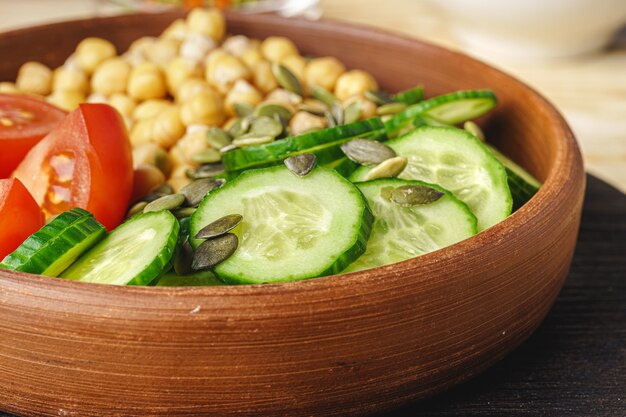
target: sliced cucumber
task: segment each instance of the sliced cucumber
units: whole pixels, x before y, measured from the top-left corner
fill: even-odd
[[[239,247],[232,256],[215,267],[215,272],[224,282],[233,284],[252,283],[270,283],[306,279],[340,272],[364,252],[373,219],[362,194],[354,185],[334,171],[319,166],[304,177],[297,177],[283,165],[269,168],[246,171],[235,180],[212,192],[205,198],[191,219],[191,236],[195,235],[202,227],[228,214],[237,213],[243,215]],[[202,240],[191,239],[192,245],[197,247]]]
[[[506,168],[508,183],[513,200],[513,212],[519,208],[534,196],[541,186],[541,183],[527,171],[503,154],[492,145],[486,144],[485,145],[491,152]]]
[[[385,128],[389,136],[393,137],[397,136],[413,124],[414,120],[419,116],[424,116],[442,123],[452,125],[478,117],[486,113],[495,107],[497,103],[497,99],[492,90],[470,90],[468,91],[460,91],[432,98],[411,106],[391,118],[385,122]]]
[[[67,268],[83,253],[92,247],[106,235],[106,228],[95,219],[91,213],[79,208],[75,208],[61,214],[28,238],[12,253],[6,256],[0,265],[1,268],[56,277]]]
[[[503,220],[511,213],[512,201],[508,186],[505,168],[476,137],[463,130],[452,127],[421,127],[402,137],[386,142],[397,154],[408,158],[408,165],[399,177],[405,179],[414,179],[436,184],[452,192],[457,198],[466,203],[477,217],[479,230],[483,230]],[[362,166],[353,173],[350,179],[356,182],[361,181],[371,168]]]
[[[355,162],[344,156],[343,157],[332,162],[324,165],[326,168],[333,169],[343,176],[347,178],[361,165]]]
[[[179,221],[168,211],[159,211],[146,213],[135,216],[112,231],[108,236],[77,260],[71,267],[61,274],[61,277],[72,280],[104,284],[123,285],[148,285],[166,270],[176,249],[179,230]]]
[[[298,152],[317,147],[384,129],[382,121],[377,117],[367,120],[307,133],[279,140],[263,145],[246,147],[229,151],[222,156],[222,161],[227,171],[236,171],[253,167],[257,165],[273,161],[279,161]]]
[[[177,275],[175,272],[171,271],[161,276],[155,286],[164,286],[168,287],[177,286],[221,286],[225,284],[217,278],[213,272],[207,270],[185,275]]]
[[[376,267],[406,260],[450,245],[470,237],[477,233],[477,220],[466,205],[441,187],[423,182],[398,179],[381,179],[356,184],[366,197],[375,219],[366,252],[343,272],[352,272]],[[401,206],[385,198],[382,192],[386,187],[395,188],[407,185],[427,186],[443,192],[444,196],[432,203],[407,207]]]
[[[416,86],[416,87],[400,92],[394,95],[394,99],[396,102],[400,102],[404,103],[408,105],[412,105],[422,101],[424,98],[424,90],[423,86]]]

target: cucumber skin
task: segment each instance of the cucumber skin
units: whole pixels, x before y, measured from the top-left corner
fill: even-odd
[[[245,169],[253,166],[272,161],[281,160],[297,152],[328,143],[336,142],[340,140],[362,135],[385,128],[379,117],[370,119],[336,127],[307,133],[300,135],[278,140],[264,145],[254,146],[233,150],[222,155],[222,162],[227,171],[235,171]]]
[[[373,225],[374,217],[368,205],[367,200],[359,189],[347,179],[340,176],[340,180],[348,182],[360,196],[363,208],[360,229],[353,245],[349,248],[331,265],[328,268],[317,275],[301,279],[296,279],[274,280],[268,283],[290,282],[298,280],[310,279],[339,273],[365,252],[367,244]],[[237,182],[250,175],[254,175],[259,171],[266,171],[282,169],[287,169],[283,166],[275,166],[258,170],[249,170],[245,171],[235,180],[228,183],[222,187],[211,191],[203,200],[196,211],[191,217],[190,226],[190,230],[192,234],[196,233],[201,227],[201,225],[194,225],[194,218],[198,218],[204,207],[210,203],[210,197],[213,193],[220,192],[236,186]],[[218,274],[219,263],[213,270],[219,279],[227,284],[239,285],[252,284],[266,284],[266,283],[249,280],[239,277],[229,277]],[[198,247],[202,240],[191,238],[190,242],[194,249]],[[318,166],[314,170],[325,170],[337,173],[333,170]]]
[[[62,270],[55,274],[45,273],[47,269],[73,248],[89,238],[93,239],[89,246],[85,247],[82,252],[77,254],[67,266],[74,262],[81,255],[103,239],[106,234],[106,229],[87,211],[80,208],[74,208],[59,215],[51,222],[29,237],[12,253],[8,255],[0,264],[0,268],[36,274],[44,274],[48,276],[56,276],[63,272]]]
[[[407,90],[402,91],[394,95],[394,101],[404,103],[408,105],[413,105],[418,103],[424,100],[424,88],[420,85]]]
[[[429,110],[451,101],[459,99],[477,99],[477,98],[493,100],[494,108],[497,103],[497,99],[492,90],[466,90],[464,91],[459,91],[431,98],[409,107],[385,122],[385,129],[389,137],[397,137],[400,132],[408,126],[412,125],[415,118],[423,114],[427,114]],[[492,110],[487,108],[487,111]],[[473,116],[478,117],[479,115]]]
[[[349,178],[350,176],[360,165],[357,163],[344,156],[344,157],[330,163],[323,165],[325,168],[332,169],[336,171],[345,178]]]

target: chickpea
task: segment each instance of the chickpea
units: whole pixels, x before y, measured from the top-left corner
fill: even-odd
[[[238,35],[229,37],[223,42],[222,47],[225,51],[237,57],[241,58],[247,51],[251,50],[255,50],[255,44],[247,37],[243,35]]]
[[[15,85],[14,83],[8,82],[0,82],[0,93],[14,94],[18,94],[22,93]]]
[[[203,125],[192,125],[187,127],[187,131],[183,137],[178,142],[176,146],[179,150],[185,164],[193,165],[197,164],[193,160],[193,156],[202,151],[209,148],[209,145],[206,139],[206,134],[209,129],[209,126]]]
[[[77,108],[79,104],[85,101],[85,95],[81,92],[74,90],[58,90],[51,95],[46,98],[51,103],[69,112]]]
[[[115,93],[109,97],[109,104],[113,107],[123,116],[127,117],[131,117],[136,107],[136,102],[131,98],[124,94],[120,93]]]
[[[195,95],[188,101],[182,104],[180,111],[182,122],[187,126],[195,124],[205,124],[213,126],[217,126],[221,124],[225,117],[224,109],[221,98],[218,94],[212,91],[202,91]]]
[[[356,95],[358,96],[353,96],[347,99],[342,102],[343,107],[345,108],[353,102],[355,101],[359,101],[361,106],[361,119],[363,120],[371,118],[377,115],[377,105],[374,103],[368,100],[363,96]]]
[[[189,101],[198,93],[204,91],[215,92],[204,79],[190,78],[181,83],[175,95],[177,101],[181,103]]]
[[[38,62],[30,61],[25,63],[20,67],[16,81],[16,85],[18,89],[24,92],[41,95],[46,95],[50,94],[52,85],[52,71],[45,65]]]
[[[319,85],[329,91],[334,91],[337,80],[342,74],[346,72],[346,68],[340,61],[333,57],[313,58],[306,66],[304,73],[304,77],[305,83],[309,86]]]
[[[195,8],[187,15],[187,24],[189,31],[203,34],[211,38],[216,41],[221,41],[224,37],[226,29],[226,23],[222,12],[217,9],[209,9]]]
[[[188,165],[188,164],[184,155],[177,143],[176,145],[171,148],[168,153],[168,159],[172,162],[171,176],[174,176],[174,172],[175,172],[177,168],[183,165]],[[184,171],[182,175],[185,175]]]
[[[131,201],[134,201],[151,193],[156,188],[165,183],[166,179],[165,176],[158,168],[151,164],[140,164],[134,168],[133,183],[133,187]]]
[[[147,60],[144,56],[143,54],[136,50],[130,50],[126,52],[120,57],[123,59],[133,68],[138,66],[146,62]]]
[[[272,36],[265,39],[261,44],[260,48],[264,57],[271,62],[279,62],[288,55],[298,55],[299,53],[293,42],[287,38],[278,36]]]
[[[265,60],[262,60],[252,67],[253,77],[254,83],[259,90],[265,94],[267,94],[274,90],[278,87],[277,81],[273,74],[272,69],[272,64]]]
[[[136,106],[132,113],[132,117],[137,121],[142,120],[151,119],[157,116],[161,112],[172,105],[168,100],[162,99],[151,99],[143,102]]]
[[[129,135],[132,146],[134,147],[145,144],[151,142],[152,132],[155,118],[150,118],[146,119],[139,120],[135,123],[131,130]]]
[[[248,103],[254,106],[258,105],[263,99],[263,97],[257,89],[245,80],[237,80],[234,86],[228,93],[225,99],[224,103],[227,115],[231,116],[235,116],[236,112],[234,108],[234,105],[241,102]]]
[[[253,68],[256,64],[262,61],[264,61],[264,58],[260,51],[256,49],[252,50],[249,50],[244,53],[241,57],[241,59],[249,68]]]
[[[144,63],[132,69],[128,81],[128,92],[130,97],[139,101],[154,98],[160,98],[165,96],[166,91],[164,78],[160,70],[155,64],[149,63]]]
[[[302,84],[304,84],[305,78],[305,72],[306,62],[305,58],[299,55],[289,55],[281,60],[281,64],[283,65],[295,75]]]
[[[92,77],[91,82],[92,91],[98,93],[108,96],[115,93],[122,93],[126,91],[128,80],[131,70],[131,66],[124,59],[117,57],[106,60],[102,63],[95,70]]]
[[[185,127],[181,120],[179,110],[176,106],[169,106],[157,115],[152,126],[152,134],[151,141],[153,141],[163,148],[168,149],[175,145],[178,140],[185,134]]]
[[[326,121],[323,117],[319,117],[307,112],[300,111],[294,114],[289,123],[292,135],[298,135],[312,129],[322,128],[326,128]]]
[[[175,94],[182,82],[190,78],[198,78],[202,76],[202,71],[197,62],[183,57],[178,57],[169,62],[165,70],[166,83],[169,91],[173,96]]]
[[[227,119],[222,126],[222,129],[226,131],[227,131],[240,119],[237,117],[232,117],[228,119]]]
[[[177,19],[169,25],[161,34],[161,38],[168,39],[172,39],[180,41],[184,39],[188,32],[186,21],[183,19]]]
[[[175,192],[179,192],[182,188],[190,184],[192,180],[186,176],[186,170],[195,168],[194,166],[186,165],[181,165],[176,168],[173,173],[168,182],[171,185]]]
[[[339,100],[343,101],[352,96],[358,95],[362,95],[369,90],[378,90],[378,85],[375,79],[367,72],[360,70],[352,70],[343,74],[337,79],[335,87],[335,94]]]
[[[299,95],[284,89],[279,88],[274,90],[266,96],[264,102],[269,103],[281,104],[289,108],[292,108],[302,103],[303,99]]]
[[[91,103],[103,103],[108,104],[108,100],[107,97],[99,93],[93,93],[86,97],[86,102]]]
[[[70,90],[77,91],[84,94],[88,92],[89,88],[89,85],[87,77],[83,70],[77,67],[67,66],[64,65],[56,69],[53,74],[53,91]]]
[[[174,58],[178,55],[179,49],[181,42],[172,38],[163,39],[159,38],[151,46],[147,48],[145,55],[148,60],[160,67],[163,68]]]
[[[150,164],[155,166],[160,169],[162,173],[166,176],[170,174],[172,167],[172,162],[167,151],[154,143],[147,143],[134,147],[132,151],[133,163],[135,168],[142,164]]]
[[[116,51],[115,46],[110,42],[102,38],[90,37],[82,40],[78,45],[76,49],[76,57],[78,65],[88,74],[92,74],[98,65],[107,59],[116,56]]]
[[[180,56],[196,62],[201,63],[209,53],[217,47],[217,43],[211,38],[199,33],[189,33],[183,40],[180,49]]]
[[[243,62],[236,57],[225,52],[214,55],[210,55],[207,60],[207,66],[205,74],[206,78],[210,85],[216,88],[220,93],[225,94],[229,91],[238,79],[250,80],[251,76],[251,72]]]

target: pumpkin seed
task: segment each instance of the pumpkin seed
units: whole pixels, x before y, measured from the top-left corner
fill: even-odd
[[[382,105],[377,108],[377,114],[381,116],[392,115],[394,115],[401,112],[406,109],[407,105],[404,103],[388,103],[383,105]]]
[[[463,126],[464,130],[468,131],[470,133],[478,138],[481,142],[485,142],[485,137],[484,133],[480,127],[479,125],[472,121],[466,121]]]
[[[193,249],[188,241],[185,241],[177,253],[173,263],[174,270],[177,275],[186,275],[192,273],[191,264],[192,263],[194,254]]]
[[[354,101],[344,108],[344,123],[347,124],[353,123],[361,119],[362,115],[362,107],[361,102],[357,100],[358,101]]]
[[[399,205],[405,207],[412,207],[412,206],[428,204],[436,201],[445,195],[443,192],[430,187],[419,185],[406,185],[398,187],[391,191],[390,200]]]
[[[167,195],[175,193],[173,187],[169,184],[168,183],[164,183],[158,187],[153,190],[153,193],[163,195]]]
[[[202,228],[195,236],[196,239],[209,239],[217,237],[225,234],[233,229],[240,224],[243,219],[243,216],[239,214],[231,214],[223,217],[217,220]]]
[[[154,191],[153,193],[145,195],[141,197],[140,201],[143,202],[149,203],[169,194],[155,193]]]
[[[204,241],[196,250],[194,254],[191,266],[192,270],[196,271],[210,268],[227,259],[235,252],[238,246],[238,239],[235,234],[227,233],[218,237]]]
[[[282,65],[275,62],[272,66],[272,71],[274,76],[281,87],[300,96],[304,96],[302,85],[298,79],[289,69]]]
[[[212,178],[225,173],[225,169],[221,163],[215,164],[204,164],[197,168],[193,169],[188,169],[186,172],[186,176],[191,179],[195,180],[205,178]]]
[[[245,147],[262,145],[274,141],[274,137],[270,136],[256,135],[253,133],[247,134],[233,140],[233,145],[240,148]]]
[[[325,105],[323,108],[303,103],[298,106],[298,110],[306,112],[314,115],[320,117],[324,116],[326,111],[327,111]]]
[[[397,177],[406,167],[408,160],[406,157],[397,156],[397,157],[390,158],[382,162],[369,171],[363,180],[366,181],[382,178],[390,178]]]
[[[185,197],[181,194],[173,194],[169,195],[163,196],[151,202],[146,205],[143,211],[145,213],[149,212],[153,212],[165,210],[172,210],[176,209],[182,205],[185,201]]]
[[[334,117],[330,111],[326,111],[324,114],[327,123],[327,127],[330,128],[338,126]]]
[[[232,138],[236,138],[245,134],[248,132],[254,117],[252,116],[248,116],[246,117],[240,118],[236,121],[233,124],[228,131],[228,133]]]
[[[300,154],[289,157],[284,160],[284,163],[289,170],[293,173],[300,177],[306,176],[308,174],[313,170],[316,165],[317,159],[314,154]]]
[[[345,155],[351,160],[360,164],[370,166],[377,165],[388,159],[396,157],[396,154],[394,150],[388,146],[380,142],[369,139],[354,139],[341,145],[341,148]]]
[[[244,117],[252,115],[255,109],[255,107],[249,103],[245,102],[238,102],[240,103],[235,103],[233,107],[234,107],[235,113],[240,117]]]
[[[395,188],[391,186],[386,186],[388,187],[382,187],[380,191],[380,193],[381,197],[388,201],[391,201],[391,194]]]
[[[218,163],[221,159],[221,152],[214,148],[207,148],[202,151],[197,153],[193,155],[191,159],[195,162],[203,164],[214,163]]]
[[[316,85],[316,86],[311,87],[311,95],[316,99],[322,102],[330,109],[333,105],[333,104],[339,102],[339,101],[335,95],[321,86]]]
[[[172,211],[172,213],[176,218],[180,219],[184,218],[189,217],[196,211],[196,207],[182,207],[184,208],[179,208]]]
[[[222,129],[217,127],[213,127],[208,130],[206,136],[207,141],[210,146],[216,149],[221,149],[231,143],[231,137]]]
[[[364,97],[378,105],[383,105],[394,102],[393,96],[389,93],[385,91],[379,90],[373,91],[375,90],[369,90],[364,93]]]
[[[336,125],[343,125],[344,123],[345,118],[344,114],[344,110],[340,103],[338,102],[337,102],[332,105],[330,112],[334,119],[336,123]]]
[[[255,110],[254,115],[258,117],[264,116],[274,118],[278,116],[283,124],[287,123],[292,117],[292,112],[287,107],[277,104],[269,103],[260,106]]]
[[[180,192],[185,198],[186,205],[192,207],[197,207],[205,196],[211,191],[222,186],[226,181],[222,179],[202,178],[194,181],[181,189]]]
[[[135,204],[129,209],[126,217],[129,218],[135,215],[136,214],[143,212],[144,208],[147,206],[148,202],[144,201],[141,201]]]
[[[266,116],[261,116],[254,120],[251,126],[250,130],[250,134],[254,134],[260,136],[270,136],[274,138],[279,137],[283,130],[283,125],[280,121],[270,117]]]

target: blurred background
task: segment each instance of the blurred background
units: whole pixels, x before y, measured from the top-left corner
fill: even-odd
[[[518,0],[503,1],[441,0],[396,0],[383,2],[372,0],[268,0],[257,2],[244,0],[246,8],[263,7],[278,7],[287,15],[303,14],[310,18],[322,17],[369,25],[398,32],[470,54],[512,74],[541,92],[561,110],[575,132],[583,151],[588,171],[626,192],[626,25],[626,0]],[[151,11],[173,6],[162,3],[176,3],[172,0],[159,3],[138,0],[0,0],[0,31],[67,19],[124,13],[138,9]],[[213,0],[222,4],[243,1]],[[201,3],[201,0],[183,0],[189,3]]]

